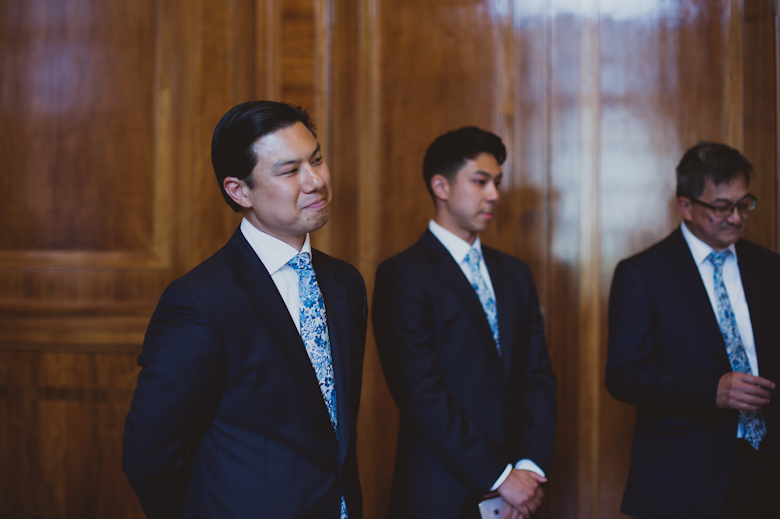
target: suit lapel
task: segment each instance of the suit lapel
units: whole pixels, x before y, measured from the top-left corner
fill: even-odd
[[[259,327],[265,334],[289,367],[295,381],[311,408],[332,435],[333,430],[317,379],[304,345],[284,302],[271,277],[239,229],[231,238],[226,254],[238,283],[248,290],[250,294],[251,312]]]
[[[327,257],[318,251],[313,250],[313,264],[316,274],[318,283],[325,302],[332,361],[334,371],[337,406],[337,419],[339,451],[339,464],[343,463],[349,445],[351,424],[351,377],[349,331],[349,317],[346,293],[344,287],[335,282],[333,278],[334,272],[332,263],[327,261]]]
[[[497,351],[490,326],[476,292],[470,284],[460,267],[454,260],[449,252],[430,231],[426,230],[420,241],[425,249],[428,260],[435,265],[435,273],[442,281],[445,286],[449,288],[464,307],[466,312],[478,331],[480,337],[485,345],[498,357]],[[499,313],[499,324],[501,318]]]
[[[724,365],[730,367],[728,356],[723,338],[709,298],[702,280],[701,275],[680,229],[679,228],[665,240],[666,247],[664,250],[674,272],[695,316],[697,321],[714,352]]]
[[[505,272],[500,256],[492,249],[483,246],[483,255],[495,294],[499,328],[499,339],[505,378],[508,375],[513,353],[513,343],[515,320],[514,321],[515,299],[507,283],[501,281],[509,278]]]

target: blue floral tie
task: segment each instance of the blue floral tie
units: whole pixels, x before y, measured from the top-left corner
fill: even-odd
[[[723,279],[723,265],[731,250],[727,249],[720,252],[712,252],[706,258],[714,265],[714,286],[717,303],[719,325],[723,336],[731,366],[734,372],[752,374],[745,348],[742,342],[728,294]],[[740,411],[740,423],[746,440],[757,450],[766,432],[766,428],[762,410],[756,411]]]
[[[485,281],[482,276],[479,268],[480,262],[480,255],[476,248],[471,248],[464,260],[470,268],[471,276],[471,284],[477,294],[486,316],[492,332],[499,355],[501,354],[499,338],[499,331],[496,304]]]
[[[291,267],[297,271],[299,278],[300,322],[301,336],[311,363],[315,371],[322,395],[326,404],[332,425],[338,439],[337,418],[337,406],[334,376],[324,300],[316,279],[309,252],[301,252],[287,263]],[[345,501],[342,495],[340,519],[347,519],[348,515]]]

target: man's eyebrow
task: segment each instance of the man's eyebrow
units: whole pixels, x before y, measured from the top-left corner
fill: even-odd
[[[291,159],[287,160],[282,160],[277,162],[272,165],[272,168],[275,168],[281,166],[299,163],[301,161],[297,159]],[[310,159],[317,155],[320,152],[321,146],[318,142],[316,147],[310,156]]]
[[[738,203],[748,198],[748,194],[739,199],[735,202],[732,202],[732,200],[728,198],[724,197],[720,197],[715,199],[713,203],[721,202],[730,203]]]
[[[481,170],[478,170],[474,172],[475,174],[489,178],[489,179],[494,177],[491,173]],[[499,174],[495,176],[495,179],[499,179],[503,177],[503,172],[500,172]]]

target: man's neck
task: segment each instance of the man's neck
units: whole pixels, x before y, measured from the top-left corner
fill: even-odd
[[[433,216],[433,221],[448,231],[462,239],[472,246],[477,237],[477,233],[470,232],[456,225],[449,219],[444,217],[438,212]]]
[[[306,234],[300,236],[296,235],[288,235],[276,232],[274,230],[270,229],[265,226],[250,214],[245,213],[244,216],[251,225],[262,232],[279,240],[291,246],[300,252],[305,242]]]

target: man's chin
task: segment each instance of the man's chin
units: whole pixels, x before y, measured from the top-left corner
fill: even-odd
[[[325,214],[319,216],[308,221],[306,226],[307,228],[305,232],[310,233],[314,232],[318,230],[324,226],[329,220],[329,216],[326,212]]]
[[[477,233],[481,233],[487,231],[487,230],[490,226],[490,224],[492,220],[488,219],[483,219],[483,220],[477,223],[474,227],[474,231]]]

